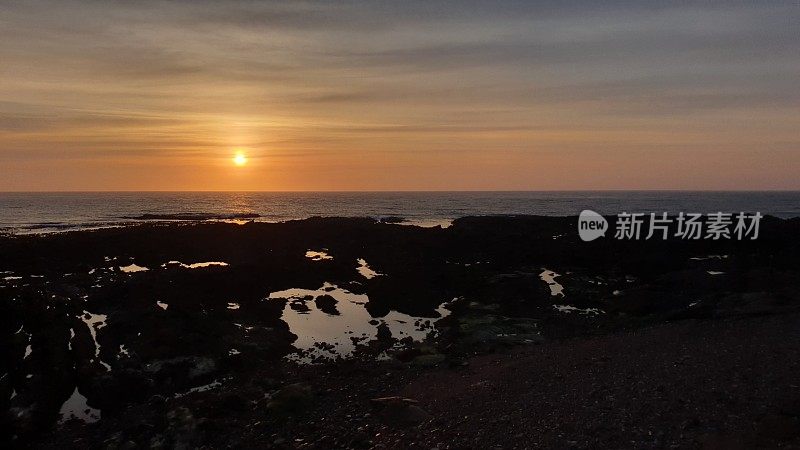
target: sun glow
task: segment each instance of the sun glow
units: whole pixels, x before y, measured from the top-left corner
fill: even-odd
[[[248,162],[248,158],[246,156],[243,152],[237,152],[233,158],[233,161],[236,166],[244,166]]]

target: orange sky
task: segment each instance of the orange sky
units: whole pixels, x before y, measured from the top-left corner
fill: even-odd
[[[406,2],[135,2],[31,1],[0,4],[0,190],[517,190],[648,189],[800,189],[800,60],[796,29],[800,8],[793,2],[755,5],[664,6],[659,2],[564,3]],[[246,153],[249,162],[240,168],[231,161],[237,150]]]

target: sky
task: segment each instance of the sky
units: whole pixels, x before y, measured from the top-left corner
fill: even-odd
[[[0,1],[0,191],[169,190],[555,190],[652,189],[725,190],[800,189],[800,3],[756,1],[657,2],[533,1],[211,1]],[[246,156],[246,164],[234,164],[236,153]]]

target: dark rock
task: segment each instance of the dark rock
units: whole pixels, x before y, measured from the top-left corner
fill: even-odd
[[[226,414],[232,412],[245,412],[250,406],[250,402],[244,397],[236,393],[224,393],[219,396],[216,402],[216,406],[221,413]]]
[[[191,411],[185,407],[179,407],[172,410],[167,413],[167,419],[169,431],[173,441],[174,448],[193,448],[200,439],[197,432],[198,422]]]
[[[392,334],[387,324],[385,323],[381,323],[377,327],[377,333],[376,340],[383,342],[390,342],[392,339]]]
[[[310,308],[309,308],[304,300],[292,300],[290,303],[290,307],[294,310],[302,313],[306,313],[310,311]]]
[[[144,372],[158,376],[163,376],[184,377],[191,380],[203,377],[212,374],[216,369],[216,362],[212,359],[208,357],[203,357],[189,356],[187,357],[179,357],[167,360],[158,360],[145,365]]]
[[[336,305],[338,302],[335,298],[327,294],[323,295],[317,296],[315,300],[315,304],[317,308],[327,314],[332,315],[340,315],[339,311],[336,309]]]
[[[800,436],[800,419],[784,415],[774,414],[770,414],[761,419],[757,427],[757,431],[762,441],[788,441]]]

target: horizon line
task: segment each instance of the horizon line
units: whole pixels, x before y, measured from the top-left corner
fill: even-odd
[[[446,190],[442,189],[430,190],[14,190],[4,191],[0,190],[0,194],[85,194],[108,193],[321,193],[450,193],[530,193],[601,192],[659,192],[672,193],[676,192],[695,193],[724,193],[783,192],[800,192],[800,188],[796,189],[512,189],[490,190]]]

